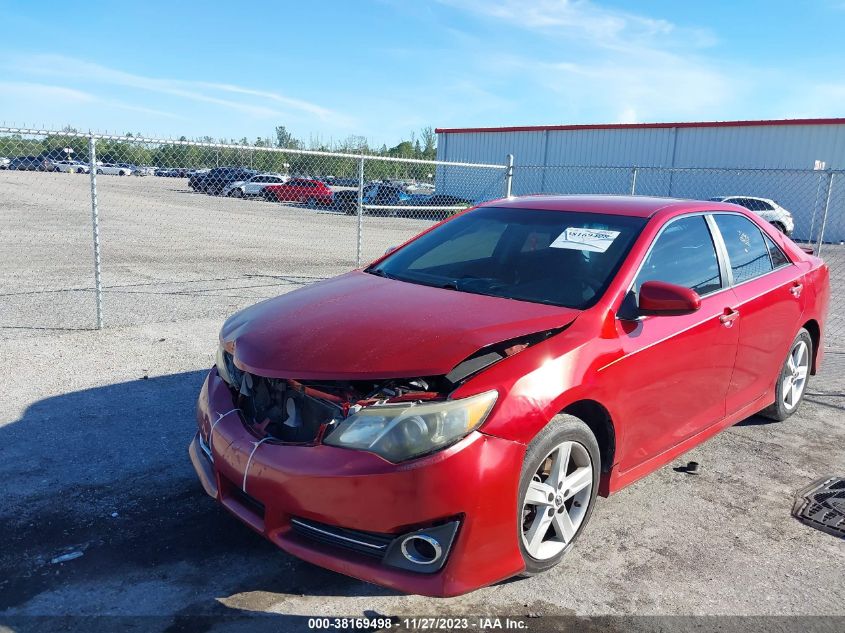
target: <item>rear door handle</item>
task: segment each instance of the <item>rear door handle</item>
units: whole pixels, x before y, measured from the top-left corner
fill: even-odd
[[[790,289],[790,291],[795,298],[799,298],[802,292],[803,288],[803,283],[795,281]]]
[[[733,326],[734,321],[736,321],[740,315],[739,311],[730,308],[726,308],[724,313],[719,318],[720,322],[727,328],[729,328]]]

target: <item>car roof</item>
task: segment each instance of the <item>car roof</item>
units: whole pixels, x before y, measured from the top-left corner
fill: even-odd
[[[713,210],[736,210],[735,205],[718,202],[659,197],[620,195],[530,195],[490,201],[479,206],[490,206],[539,210],[598,213],[650,218],[659,211],[694,210],[708,209]]]

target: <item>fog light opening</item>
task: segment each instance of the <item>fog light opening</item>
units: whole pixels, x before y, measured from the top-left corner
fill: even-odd
[[[417,534],[406,537],[401,544],[401,552],[406,559],[415,564],[424,565],[435,564],[441,557],[443,552],[440,544],[435,538],[422,534]]]

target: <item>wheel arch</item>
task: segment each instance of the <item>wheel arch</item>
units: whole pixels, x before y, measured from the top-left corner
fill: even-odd
[[[813,346],[813,353],[811,367],[811,375],[815,375],[818,369],[817,365],[818,353],[821,340],[821,332],[819,324],[815,319],[810,319],[802,325],[802,328],[806,329],[810,335]]]
[[[609,474],[615,460],[617,442],[616,431],[613,421],[607,409],[597,401],[590,399],[582,399],[567,405],[561,412],[578,418],[584,422],[593,433],[599,446],[601,461],[601,470],[604,475]]]

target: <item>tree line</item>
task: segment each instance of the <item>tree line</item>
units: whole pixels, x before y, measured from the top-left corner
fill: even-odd
[[[96,139],[96,155],[98,161],[152,166],[156,167],[197,169],[221,166],[239,166],[266,172],[288,173],[292,175],[322,177],[357,177],[358,161],[347,158],[267,151],[273,149],[302,150],[363,154],[377,156],[431,160],[436,159],[436,135],[430,126],[393,146],[372,147],[365,137],[352,135],[338,142],[313,136],[306,142],[290,133],[285,126],[276,126],[274,136],[260,137],[251,142],[247,139],[217,139],[207,136],[192,139],[182,136],[178,141],[243,146],[239,147],[207,147],[176,143],[153,144],[128,140],[140,134],[126,133],[127,140]],[[78,131],[67,126],[59,133],[39,138],[29,138],[17,134],[0,136],[0,156],[9,157],[31,155],[58,159],[67,156],[66,149],[71,149],[70,157],[85,162],[89,161],[88,137],[69,135]],[[406,179],[429,180],[433,178],[434,166],[380,161],[365,161],[365,179]]]

